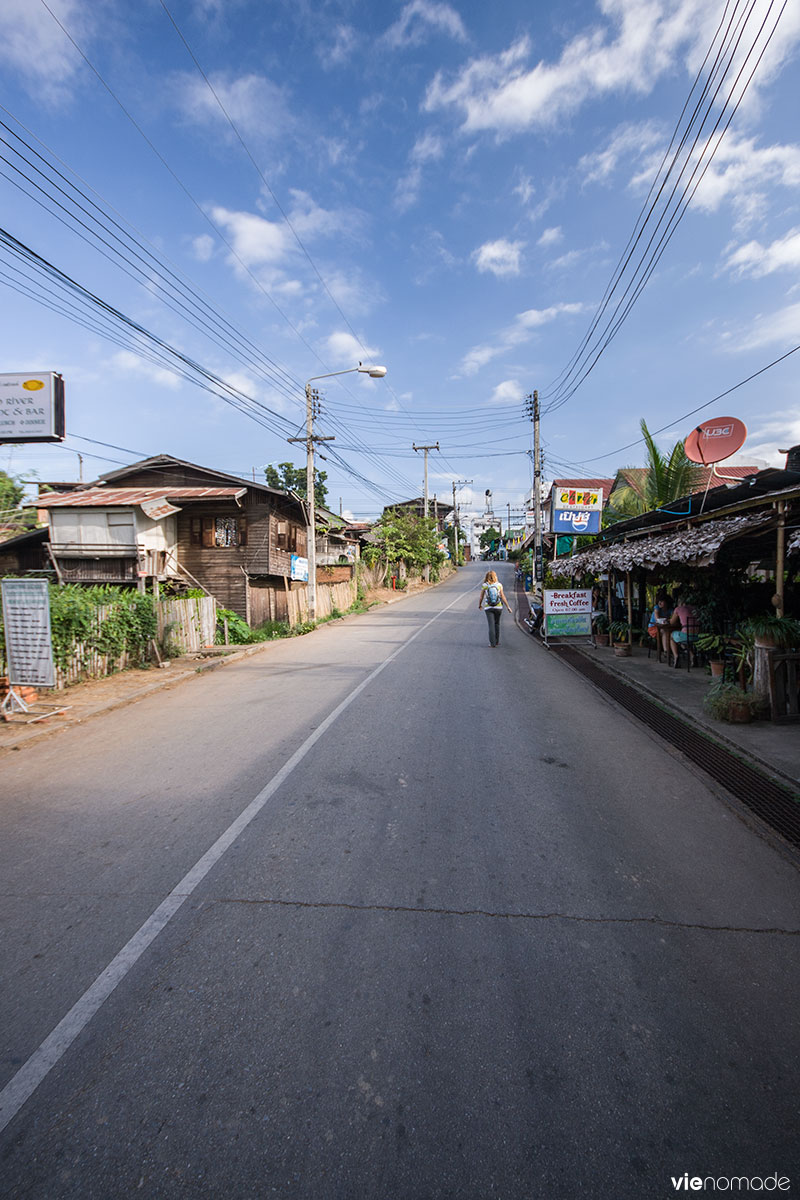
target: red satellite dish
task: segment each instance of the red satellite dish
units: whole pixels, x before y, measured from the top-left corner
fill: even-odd
[[[708,465],[725,460],[736,452],[743,444],[747,435],[747,428],[741,420],[731,417],[722,417],[705,421],[694,429],[685,440],[684,446],[687,457],[692,461],[704,465]]]

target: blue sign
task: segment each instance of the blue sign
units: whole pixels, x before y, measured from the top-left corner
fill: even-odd
[[[579,509],[560,509],[552,511],[552,532],[563,534],[593,534],[600,532],[600,521],[601,515],[599,510]]]

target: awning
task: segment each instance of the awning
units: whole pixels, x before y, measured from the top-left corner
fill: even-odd
[[[691,528],[668,534],[643,537],[585,550],[559,563],[559,567],[574,575],[610,570],[627,571],[639,568],[647,570],[679,564],[701,567],[712,565],[720,548],[727,542],[775,523],[775,514],[762,512],[707,521]]]

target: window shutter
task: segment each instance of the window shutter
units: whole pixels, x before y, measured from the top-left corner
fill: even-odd
[[[214,548],[215,544],[215,521],[213,517],[202,517],[202,545],[206,548]]]

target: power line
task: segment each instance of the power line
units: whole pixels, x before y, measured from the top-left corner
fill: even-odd
[[[755,72],[775,32],[786,5],[785,0],[748,77],[712,150],[711,144],[735,94],[750,59],[763,32],[776,1],[772,0],[757,33],[745,55],[715,123],[700,153],[696,152],[701,133],[736,56],[747,24],[757,1],[752,0],[745,17],[734,26],[737,2],[711,72],[653,201],[642,221],[642,214],[647,206],[646,200],[630,239],[587,333],[567,369],[562,372],[554,392],[548,394],[549,403],[544,411],[551,413],[568,401],[591,371],[618,331],[650,277],[707,170],[749,86]],[[637,246],[653,217],[658,203],[685,147],[703,103],[705,108],[694,138],[644,251],[633,269],[632,275],[602,333],[591,343],[600,321],[607,309]],[[694,166],[671,212],[680,182],[692,162]],[[666,159],[665,154],[648,195],[648,201]],[[708,98],[711,83],[719,72],[719,79],[713,94]],[[654,239],[666,218],[666,223],[653,250]],[[692,87],[693,92],[702,74],[702,67]],[[677,133],[677,125],[670,144],[674,143]],[[685,103],[681,118],[688,107]],[[720,65],[727,55],[727,63]]]

